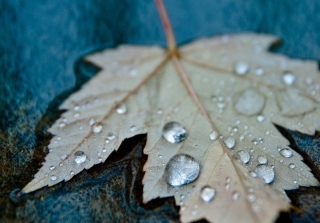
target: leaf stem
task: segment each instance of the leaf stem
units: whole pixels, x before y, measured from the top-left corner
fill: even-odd
[[[164,31],[166,36],[167,44],[168,49],[170,54],[174,55],[178,55],[178,53],[175,39],[167,14],[163,4],[162,0],[154,0],[155,3],[161,20]]]

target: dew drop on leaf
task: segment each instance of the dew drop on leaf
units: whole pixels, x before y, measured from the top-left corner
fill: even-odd
[[[100,133],[102,130],[102,125],[99,123],[95,123],[92,127],[94,133]]]
[[[261,115],[257,116],[258,123],[259,122],[263,122],[265,120],[265,116]]]
[[[258,114],[263,108],[265,103],[265,99],[263,95],[257,90],[253,88],[249,88],[239,93],[241,94],[237,97],[235,103],[235,109],[242,114],[249,115],[247,116]]]
[[[62,160],[66,159],[67,155],[63,154],[65,155],[61,155],[60,158]]]
[[[95,121],[92,117],[89,121],[89,125],[92,126],[95,122]]]
[[[206,186],[202,188],[201,191],[200,196],[203,201],[208,202],[212,201],[215,196],[216,192],[214,189],[209,186]]]
[[[247,195],[247,200],[250,202],[254,202],[256,199],[255,195],[250,193],[250,194]]]
[[[139,129],[134,125],[132,125],[130,128],[130,132],[135,132]]]
[[[292,155],[292,151],[289,149],[285,148],[281,150],[280,149],[280,153],[283,157],[290,158]]]
[[[218,137],[218,133],[215,131],[214,131],[210,133],[210,139],[213,141],[217,139]]]
[[[111,132],[109,132],[107,136],[107,139],[111,141],[114,139],[115,139],[115,133]]]
[[[165,181],[170,185],[174,187],[178,187],[193,182],[198,176],[200,172],[200,165],[192,156],[185,154],[177,154],[172,157],[167,164],[165,168],[164,177]]]
[[[296,167],[297,166],[293,163],[290,163],[289,166],[291,169],[295,169]]]
[[[259,178],[260,178],[265,181],[265,183],[269,184],[274,180],[275,174],[273,168],[264,164],[260,164],[262,165],[258,165],[255,169],[255,172]]]
[[[186,131],[185,129],[180,123],[176,122],[169,122],[164,125],[162,134],[164,138],[168,141],[172,143],[178,143],[182,141],[186,138]]]
[[[258,68],[255,70],[255,74],[259,76],[263,75],[264,74],[264,70],[262,68]]]
[[[56,168],[54,166],[50,166],[49,168],[50,170],[54,170]]]
[[[296,78],[295,75],[290,72],[285,72],[282,76],[282,78],[283,82],[287,85],[291,85],[295,82]]]
[[[238,152],[234,155],[234,157],[236,160],[240,160],[245,164],[247,164],[250,160],[250,155],[247,151],[241,150],[240,151],[236,151]]]
[[[125,114],[127,112],[127,108],[125,104],[123,103],[119,103],[116,108],[116,112],[119,114]]]
[[[266,157],[262,155],[260,155],[257,157],[258,159],[259,164],[267,164],[268,161]]]
[[[236,192],[233,192],[232,198],[234,199],[232,200],[238,200],[240,197],[240,193],[238,191],[234,191]]]
[[[227,148],[232,149],[235,145],[235,139],[231,137],[229,137],[225,139],[224,142]]]
[[[83,151],[77,151],[76,153],[75,151],[74,157],[74,161],[78,164],[80,164],[86,161],[87,156],[86,155]]]
[[[245,62],[241,61],[240,61],[236,63],[234,67],[234,72],[239,75],[243,75],[247,74],[247,73],[249,70],[249,64]]]
[[[55,175],[51,175],[50,180],[53,181],[57,180],[57,177]]]

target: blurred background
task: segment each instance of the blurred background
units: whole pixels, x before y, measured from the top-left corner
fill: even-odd
[[[76,176],[67,184],[61,183],[55,187],[42,189],[25,197],[22,201],[9,200],[9,194],[16,188],[21,188],[30,181],[41,165],[47,151],[46,147],[51,137],[46,131],[62,112],[57,109],[62,101],[79,88],[97,72],[96,68],[85,63],[82,58],[89,53],[121,44],[166,45],[164,35],[156,9],[152,0],[94,0],[90,1],[74,0],[0,0],[0,174],[0,222],[76,222],[81,220],[87,222],[178,222],[178,208],[174,206],[173,199],[156,200],[144,205],[141,200],[142,187],[141,182],[143,174],[141,169],[147,157],[142,154],[142,148],[145,142],[145,136],[139,136],[125,142],[118,153],[113,154],[106,162]],[[283,44],[271,49],[274,53],[282,53],[294,58],[310,59],[320,61],[320,1],[302,0],[225,0],[221,1],[207,0],[163,0],[179,46],[197,38],[231,33],[248,32],[264,33],[277,35],[283,40]],[[304,211],[303,215],[293,212],[289,215],[281,215],[281,221],[308,222],[320,221],[320,194],[316,188],[302,189],[288,193],[294,204]],[[292,146],[303,154],[319,179],[319,154],[320,142],[318,136],[307,136],[281,129],[282,133],[289,137]]]

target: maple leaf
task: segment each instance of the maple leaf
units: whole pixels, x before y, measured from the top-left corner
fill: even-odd
[[[161,1],[156,0],[168,42],[168,51],[156,47],[122,46],[114,50],[108,50],[88,56],[87,60],[103,69],[77,92],[71,95],[60,107],[67,110],[49,130],[54,136],[49,145],[49,152],[42,167],[31,182],[21,190],[26,193],[70,179],[83,170],[105,161],[112,152],[118,149],[123,140],[142,133],[147,133],[147,143],[144,151],[148,156],[148,160],[144,167],[145,175],[143,181],[143,201],[147,202],[154,198],[175,196],[176,204],[182,206],[180,212],[182,222],[189,222],[204,218],[214,222],[272,222],[281,210],[286,210],[289,206],[289,199],[283,194],[285,190],[295,189],[301,186],[315,186],[319,185],[307,166],[302,162],[302,157],[288,146],[289,142],[278,132],[273,123],[311,135],[320,128],[319,105],[320,101],[319,84],[319,75],[316,62],[295,60],[267,52],[268,47],[278,39],[269,35],[246,34],[203,39],[177,49],[172,32]]]

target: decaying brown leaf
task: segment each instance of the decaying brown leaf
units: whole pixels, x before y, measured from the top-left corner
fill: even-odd
[[[169,51],[156,47],[122,46],[114,50],[108,50],[88,56],[87,60],[103,69],[81,89],[65,101],[61,107],[67,110],[62,116],[49,130],[54,136],[49,145],[49,152],[43,165],[35,177],[22,191],[26,193],[70,179],[84,169],[88,169],[94,165],[105,161],[111,152],[118,149],[123,140],[138,134],[147,133],[148,137],[145,153],[148,154],[148,160],[144,167],[145,175],[143,180],[144,188],[143,200],[147,202],[154,198],[174,196],[177,204],[181,206],[180,214],[182,222],[189,222],[204,218],[213,222],[272,222],[281,210],[288,210],[289,200],[284,194],[284,190],[296,189],[300,186],[315,186],[319,185],[300,155],[288,147],[288,141],[278,132],[273,123],[308,134],[314,134],[315,130],[320,130],[320,78],[316,62],[296,60],[267,52],[268,47],[278,39],[267,35],[248,34],[202,39],[176,50],[171,34],[167,32]],[[164,17],[164,27],[168,27]]]

